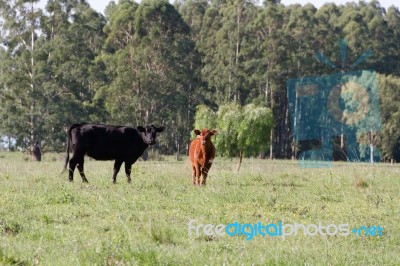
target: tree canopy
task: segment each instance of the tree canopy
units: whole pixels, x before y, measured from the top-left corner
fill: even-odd
[[[251,0],[232,1],[178,0],[173,4],[165,0],[145,0],[138,3],[131,0],[111,1],[103,15],[97,12],[84,0],[49,0],[44,8],[39,8],[38,0],[0,0],[0,139],[5,139],[9,148],[29,149],[38,141],[48,150],[62,150],[65,140],[65,128],[72,123],[85,122],[132,125],[163,124],[168,128],[160,139],[159,147],[163,153],[183,153],[190,140],[193,127],[216,127],[223,135],[225,127],[238,142],[222,153],[230,156],[237,155],[239,147],[243,147],[244,154],[253,155],[251,146],[254,142],[273,158],[289,158],[296,155],[292,140],[286,85],[287,79],[311,76],[328,75],[351,70],[372,70],[378,72],[378,89],[380,97],[382,128],[378,135],[376,144],[383,153],[385,160],[400,160],[398,127],[400,63],[400,11],[395,6],[385,10],[378,1],[347,3],[341,6],[330,2],[317,9],[311,4],[286,6],[277,1],[265,1],[261,4]],[[265,119],[272,120],[270,132],[259,139],[245,140],[229,128],[230,123],[240,116],[235,108],[246,114],[241,122],[243,127],[246,119],[263,113],[267,109],[272,111]],[[195,120],[196,109],[199,113],[219,110],[213,114],[224,123],[201,126],[212,120]],[[346,40],[348,45],[344,61],[339,40]],[[315,57],[322,53],[332,64],[325,64]],[[370,56],[364,61],[356,62],[367,50]],[[225,139],[220,135],[218,141]]]

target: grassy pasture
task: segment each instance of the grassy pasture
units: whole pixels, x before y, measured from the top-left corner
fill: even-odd
[[[63,163],[61,154],[46,154],[42,163],[28,162],[20,153],[0,153],[0,264],[39,265],[374,265],[400,265],[400,166],[384,164],[375,165],[335,164],[334,168],[320,169],[302,169],[294,162],[245,159],[239,174],[235,172],[237,162],[223,159],[217,157],[210,173],[207,186],[202,188],[191,186],[190,169],[187,159],[178,162],[170,158],[160,161],[137,162],[132,168],[132,184],[127,184],[122,168],[115,185],[111,181],[113,162],[99,162],[86,159],[85,170],[90,184],[83,184],[76,171],[74,183],[67,182],[67,174],[59,175]],[[196,219],[196,224],[227,224],[237,221],[241,223],[276,223],[280,221],[287,223],[317,224],[346,223],[352,226],[379,225],[384,228],[384,236],[378,237],[364,236],[305,236],[301,233],[283,240],[277,237],[255,237],[248,242],[244,236],[188,236],[188,219]]]

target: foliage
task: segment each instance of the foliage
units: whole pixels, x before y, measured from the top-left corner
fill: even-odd
[[[196,111],[194,119],[194,128],[200,130],[204,128],[213,129],[217,128],[217,115],[210,107],[201,104],[196,107]]]
[[[195,128],[217,128],[218,132],[215,138],[215,144],[219,155],[224,156],[233,157],[238,155],[241,150],[245,156],[253,156],[257,155],[261,152],[266,151],[268,147],[270,138],[270,133],[273,123],[272,113],[270,109],[250,104],[242,106],[233,102],[220,106],[217,113],[213,112],[210,108],[204,105],[199,105],[195,117]]]
[[[0,134],[2,139],[11,139],[17,148],[26,149],[39,139],[47,150],[61,150],[65,141],[65,127],[72,123],[85,122],[132,125],[152,123],[166,125],[168,130],[160,139],[161,153],[182,153],[189,140],[197,104],[203,104],[215,110],[232,101],[242,106],[252,104],[270,108],[274,122],[270,134],[270,157],[287,158],[296,155],[291,146],[292,140],[285,82],[291,78],[331,74],[349,70],[373,70],[380,74],[400,78],[400,10],[394,6],[384,10],[377,1],[341,4],[328,3],[317,9],[312,4],[285,6],[278,1],[270,0],[259,3],[252,0],[232,1],[178,0],[172,5],[166,0],[146,0],[139,3],[129,0],[110,2],[104,16],[94,11],[86,1],[70,0],[50,0],[44,9],[38,8],[38,0],[0,0]],[[394,126],[399,105],[397,82],[389,82],[391,86],[379,87],[383,94],[381,106],[391,108],[382,119],[385,132]],[[377,146],[385,152],[385,160],[398,159],[397,134],[382,135]],[[322,53],[338,67],[334,68],[318,62],[313,56],[318,52]],[[353,63],[369,48],[374,55],[353,68]],[[342,38],[348,41],[346,60],[342,61],[339,42]],[[240,149],[232,146],[226,154],[232,156]],[[233,111],[227,119],[226,124],[236,116]]]
[[[400,78],[390,75],[389,76],[379,75],[378,79],[380,91],[381,105],[380,109],[382,120],[382,127],[379,133],[379,142],[378,144],[381,151],[383,159],[389,161],[393,159],[398,162],[400,162],[400,110],[399,104],[400,98]]]
[[[0,134],[16,139],[18,147],[27,148],[35,142],[40,141],[53,151],[59,149],[65,141],[64,127],[74,122],[79,122],[88,120],[97,121],[102,120],[104,112],[101,105],[93,102],[93,92],[97,68],[93,60],[102,43],[102,29],[106,23],[103,17],[90,8],[87,4],[76,1],[67,2],[61,1],[52,1],[48,3],[45,11],[35,7],[35,1],[9,1],[0,6],[1,17],[4,21],[3,27],[1,59],[0,86],[0,114],[1,118]],[[16,12],[10,12],[11,8]]]
[[[140,5],[126,1],[115,6],[108,11],[110,21],[107,30],[106,52],[98,59],[105,63],[107,75],[111,77],[110,82],[99,91],[95,98],[105,99],[106,108],[111,114],[110,120],[114,123],[135,125],[155,123],[161,124],[170,121],[174,124],[160,140],[167,152],[171,152],[182,143],[188,142],[189,134],[183,133],[189,129],[189,123],[193,115],[187,110],[187,106],[191,105],[191,98],[197,94],[194,90],[196,83],[196,53],[193,42],[189,37],[190,29],[176,9],[166,1],[142,1]]]
[[[243,116],[242,111],[242,107],[236,103],[233,102],[220,106],[217,113],[217,125],[218,135],[215,141],[216,148],[219,156],[223,156],[234,157],[239,155],[239,149],[240,149],[238,140],[239,128],[239,124]]]
[[[241,149],[243,149],[245,155],[250,156],[250,155],[255,156],[261,152],[265,152],[269,148],[270,136],[271,129],[273,125],[273,118],[272,113],[270,109],[263,107],[253,105],[255,104],[250,104],[242,107],[242,118],[239,124],[238,137],[238,144]]]

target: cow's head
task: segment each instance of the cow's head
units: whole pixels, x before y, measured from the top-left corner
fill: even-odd
[[[146,144],[150,145],[154,145],[156,142],[155,143],[156,138],[156,134],[162,132],[165,128],[164,126],[156,127],[154,125],[150,125],[145,127],[139,126],[137,128],[138,131],[142,133],[143,140],[144,140]]]
[[[211,141],[211,137],[217,133],[217,129],[216,131],[215,129],[211,131],[207,129],[204,129],[201,131],[197,129],[195,129],[194,132],[201,140],[202,145],[206,145],[206,143]]]

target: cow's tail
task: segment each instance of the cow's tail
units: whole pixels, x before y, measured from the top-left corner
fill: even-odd
[[[69,154],[71,138],[71,132],[74,126],[74,125],[70,127],[67,132],[67,140],[66,151],[66,155],[64,164],[64,168],[63,169],[60,173],[61,174],[65,172],[66,171],[69,160]]]

